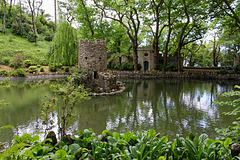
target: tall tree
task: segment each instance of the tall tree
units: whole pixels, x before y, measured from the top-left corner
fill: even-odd
[[[10,4],[8,12],[9,16],[10,17],[11,17],[11,13],[12,7],[13,3],[12,5],[12,0],[10,0],[9,6]]]
[[[182,49],[185,37],[184,34],[186,29],[190,22],[190,18],[188,12],[186,2],[186,0],[182,0],[184,7],[184,12],[186,17],[186,21],[182,29],[181,28],[181,32],[179,38],[178,46],[177,50],[178,66],[178,72],[181,72],[182,68],[182,64],[181,49]]]
[[[57,26],[57,0],[54,0],[54,10],[55,24],[55,30]]]
[[[172,23],[173,23],[171,19],[171,10],[172,0],[167,1],[169,2],[165,2],[167,10],[167,16],[168,32],[167,39],[165,44],[164,57],[164,70],[166,70],[167,63],[167,59],[169,47],[168,48],[169,44],[172,30]]]
[[[153,47],[153,68],[156,70],[158,66],[159,52],[159,39],[163,30],[167,25],[162,25],[161,31],[160,28],[161,25],[160,22],[161,15],[160,14],[164,0],[151,0],[151,7],[153,12],[155,25],[154,24],[154,29],[152,24],[152,26],[150,26],[154,36],[152,47]],[[152,30],[154,30],[155,27],[155,31]]]
[[[3,29],[2,31],[5,35],[6,22],[6,0],[3,0],[4,5],[4,9],[3,20]]]
[[[32,17],[32,31],[34,35],[33,34],[34,38],[36,44],[37,42],[37,38],[35,24],[35,0],[27,0],[28,4],[29,5]]]
[[[94,0],[96,7],[100,9],[105,17],[109,19],[120,23],[126,30],[127,34],[130,39],[132,44],[133,54],[134,70],[137,71],[138,57],[138,45],[139,45],[138,41],[138,37],[140,30],[140,26],[141,22],[140,17],[141,10],[145,10],[144,9],[145,4],[141,1],[137,2],[138,1],[131,0],[127,1],[127,0],[117,2],[113,0],[104,0],[102,1],[98,0]]]
[[[78,45],[76,29],[75,29],[67,22],[63,20],[64,21],[60,21],[60,23],[58,27],[54,36],[53,43],[53,55],[51,55],[51,61],[59,63],[61,63],[64,65],[73,65],[77,64],[77,59],[78,61],[77,55],[78,57],[77,51]]]

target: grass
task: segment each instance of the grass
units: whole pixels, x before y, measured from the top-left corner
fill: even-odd
[[[35,43],[31,42],[28,41],[27,38],[23,38],[19,36],[12,34],[11,29],[7,29],[5,35],[1,33],[0,34],[0,62],[2,62],[2,59],[5,57],[9,57],[11,60],[13,56],[14,57],[15,54],[20,53],[23,55],[24,59],[29,59],[33,62],[32,63],[38,64],[42,64],[47,63],[47,55],[49,51],[50,47],[50,42],[43,40],[45,41],[38,41],[37,46]]]

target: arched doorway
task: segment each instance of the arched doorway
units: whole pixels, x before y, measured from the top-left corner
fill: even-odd
[[[150,70],[149,69],[149,62],[148,61],[144,61],[144,71]]]

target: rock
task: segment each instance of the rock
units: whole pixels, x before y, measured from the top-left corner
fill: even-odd
[[[0,142],[0,151],[5,149],[4,145]]]
[[[240,152],[240,144],[234,144],[232,145],[231,146],[231,155],[234,156],[238,156]]]
[[[50,131],[47,135],[46,139],[50,138],[51,140],[52,138],[52,142],[49,143],[53,146],[57,143],[57,140],[56,135],[54,131]]]

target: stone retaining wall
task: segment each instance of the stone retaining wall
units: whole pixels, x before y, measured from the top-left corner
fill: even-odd
[[[108,72],[113,73],[116,77],[117,78],[129,78],[135,79],[137,78],[142,79],[146,79],[165,78],[174,78],[193,79],[212,79],[229,80],[240,80],[240,74],[230,74],[222,75],[212,72],[194,73],[186,73],[168,72],[142,72],[124,71],[113,71],[109,70]]]

